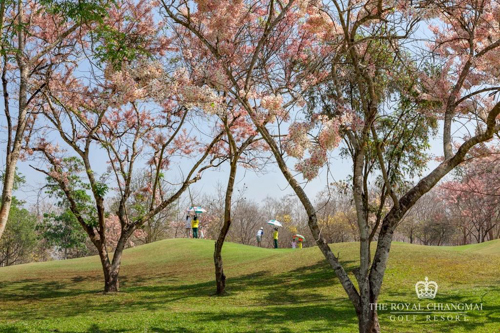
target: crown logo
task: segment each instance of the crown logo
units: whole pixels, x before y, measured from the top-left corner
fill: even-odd
[[[426,299],[424,298],[434,299],[437,293],[438,288],[438,284],[436,282],[432,281],[428,281],[428,277],[425,277],[425,282],[423,281],[418,281],[415,286],[416,294],[417,292],[417,297],[420,299]]]

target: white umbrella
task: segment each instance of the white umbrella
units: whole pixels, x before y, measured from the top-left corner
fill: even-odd
[[[196,206],[194,207],[188,207],[190,208],[185,211],[188,213],[199,214],[204,213],[207,211],[201,207]]]
[[[274,226],[278,227],[282,227],[282,223],[278,221],[273,219],[274,220],[269,220],[267,223]]]

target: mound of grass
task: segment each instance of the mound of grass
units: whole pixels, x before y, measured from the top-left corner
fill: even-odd
[[[466,245],[462,246],[449,247],[450,250],[459,251],[476,252],[474,253],[481,254],[499,254],[500,256],[500,239],[496,240],[495,240],[477,244]]]
[[[114,295],[102,295],[102,274],[98,257],[30,264],[0,268],[0,332],[264,332],[357,332],[357,322],[355,314],[332,270],[327,265],[319,250],[314,247],[301,250],[283,249],[275,250],[229,243],[224,246],[223,255],[230,296],[222,297],[211,296],[215,290],[213,264],[213,240],[172,239],[125,250],[121,275],[121,293]],[[464,247],[428,247],[398,243],[394,244],[379,303],[418,303],[414,288],[416,282],[428,277],[440,284],[436,299],[422,303],[483,303],[483,310],[467,312],[467,321],[426,321],[423,315],[414,321],[393,319],[389,310],[378,312],[384,332],[499,332],[500,324],[500,241]],[[350,272],[355,266],[358,256],[358,243],[332,244],[333,250]]]

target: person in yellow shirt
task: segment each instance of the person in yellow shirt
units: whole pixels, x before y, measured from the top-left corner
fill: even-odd
[[[198,238],[198,237],[199,219],[197,215],[195,215],[191,222],[191,226],[193,231],[193,238]]]
[[[274,248],[278,249],[278,228],[274,228],[273,236],[274,244]]]
[[[300,237],[298,240],[298,248],[301,249],[303,248],[303,241]]]

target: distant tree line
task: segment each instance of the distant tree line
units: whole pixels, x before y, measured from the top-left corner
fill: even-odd
[[[423,197],[405,217],[395,238],[400,241],[416,244],[441,246],[446,245],[463,245],[483,242],[500,238],[500,205],[496,204],[499,196],[494,194],[494,182],[488,185],[489,193],[479,193],[479,182],[468,177],[482,177],[478,169],[484,161],[473,161],[455,172],[454,177]],[[8,224],[0,243],[0,266],[4,266],[41,261],[77,258],[97,254],[95,249],[79,226],[74,216],[62,203],[56,204],[49,203],[28,206],[14,197]],[[264,226],[264,247],[272,247],[272,228],[265,223],[273,217],[284,224],[279,233],[279,244],[281,248],[291,247],[292,236],[297,233],[306,236],[305,247],[315,245],[307,225],[307,216],[296,196],[267,197],[259,202],[247,197],[245,184],[237,193],[233,206],[233,224],[227,236],[227,241],[256,246],[256,232]],[[330,243],[359,241],[355,210],[350,194],[342,182],[317,194],[316,204],[318,212],[318,223],[323,237]],[[131,238],[127,247],[149,243],[164,239],[185,237],[185,209],[190,203],[188,198],[181,198],[173,207],[145,224],[143,228]],[[223,223],[224,211],[223,190],[219,185],[212,194],[197,195],[196,201],[203,202],[208,211],[200,217],[204,238],[216,239]],[[119,222],[111,215],[106,221],[110,246],[117,243]],[[18,175],[18,186],[23,186],[24,178]],[[117,204],[110,199],[109,205]],[[500,168],[487,170],[493,172]]]

